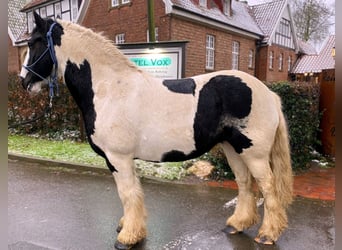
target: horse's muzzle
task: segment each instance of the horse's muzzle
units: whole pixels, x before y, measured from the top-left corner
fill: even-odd
[[[24,80],[26,79],[20,76],[20,79],[22,87],[26,90],[27,90],[28,83]]]
[[[19,75],[21,83],[21,84],[24,89],[28,91],[30,91],[30,87],[31,83],[30,85],[30,80],[28,80],[26,76],[26,78],[24,78],[20,76]]]

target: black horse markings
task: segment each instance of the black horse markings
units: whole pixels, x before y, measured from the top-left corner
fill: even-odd
[[[240,131],[246,127],[247,118],[251,111],[252,97],[252,92],[250,88],[237,77],[233,76],[218,75],[210,79],[199,92],[199,98],[193,126],[194,128],[194,137],[196,148],[194,151],[187,155],[180,151],[174,150],[165,153],[162,158],[162,161],[178,161],[185,160],[197,157],[208,151],[217,144],[225,141],[229,142],[233,147],[237,153],[241,153],[246,149],[253,145],[251,140]],[[164,80],[163,83],[171,91],[183,94],[190,94],[195,95],[196,84],[192,78],[177,80]]]

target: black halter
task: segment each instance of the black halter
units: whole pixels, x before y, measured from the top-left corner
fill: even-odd
[[[40,56],[37,60],[30,65],[27,66],[23,65],[24,68],[37,76],[43,80],[47,81],[49,85],[49,87],[50,107],[52,104],[52,100],[54,96],[54,88],[56,88],[56,96],[60,95],[58,94],[59,91],[57,82],[57,78],[58,64],[55,52],[52,36],[52,32],[53,28],[57,23],[55,22],[50,26],[49,30],[46,35],[48,44],[46,49]],[[53,66],[54,68],[53,72],[50,76],[50,80],[43,77],[32,69],[32,67],[44,57],[48,51],[53,62]]]

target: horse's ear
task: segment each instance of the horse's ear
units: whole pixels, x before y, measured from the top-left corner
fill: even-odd
[[[46,26],[46,21],[43,19],[34,11],[33,14],[34,14],[34,18],[37,29],[40,30],[44,29]]]

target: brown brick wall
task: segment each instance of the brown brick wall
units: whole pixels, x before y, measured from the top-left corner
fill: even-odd
[[[186,77],[207,72],[205,71],[205,50],[206,34],[210,34],[215,36],[215,70],[231,69],[231,43],[233,39],[240,42],[240,69],[249,73],[254,74],[254,70],[248,69],[247,65],[248,49],[252,47],[255,51],[255,41],[229,34],[225,32],[206,27],[204,25],[165,15],[165,7],[163,1],[158,0],[154,2],[155,12],[155,26],[158,27],[158,41],[181,40],[189,41],[186,46],[186,70],[185,75]],[[90,4],[88,11],[82,24],[97,31],[102,31],[109,38],[115,40],[115,34],[125,33],[125,42],[129,43],[136,42],[146,42],[146,30],[148,29],[147,8],[147,2],[140,0],[132,1],[131,4],[117,8],[109,8],[110,1],[96,0],[92,0]]]
[[[139,0],[132,1],[130,4],[121,6],[116,8],[110,8],[110,0],[91,0],[87,13],[83,21],[82,25],[104,33],[109,39],[115,40],[115,34],[125,33],[125,43],[140,42],[146,42],[147,38],[148,21],[147,8],[147,1]],[[163,1],[159,0],[154,2],[155,20],[155,26],[158,27],[159,41],[164,41],[169,39],[168,28],[168,18],[165,14]]]
[[[13,73],[19,73],[21,69],[22,64],[25,58],[27,46],[13,46],[10,38],[8,36],[8,72]]]
[[[262,47],[260,48],[257,60],[258,61],[256,69],[256,74],[259,79],[263,81],[273,82],[287,80],[288,78],[288,56],[292,56],[292,66],[296,59],[295,51],[290,49],[278,46],[274,46]],[[269,55],[270,51],[274,51],[274,58],[273,69],[269,69]],[[278,65],[279,67],[279,59],[280,53],[283,53],[283,69],[279,71]]]
[[[204,26],[203,24],[199,24],[189,21],[173,17],[171,21],[171,40],[185,40],[190,41],[187,43],[186,60],[186,77],[207,72],[209,72],[205,69],[206,49],[206,34],[215,36],[215,62],[214,71],[227,69],[231,69],[232,40],[240,42],[240,48],[239,69],[254,75],[254,70],[248,68],[248,50],[252,48],[255,52],[255,41],[239,36],[233,35],[223,31]]]
[[[20,59],[19,52],[19,48],[12,45],[11,39],[8,36],[8,72],[14,73],[19,72],[20,68],[19,63],[19,57]]]

